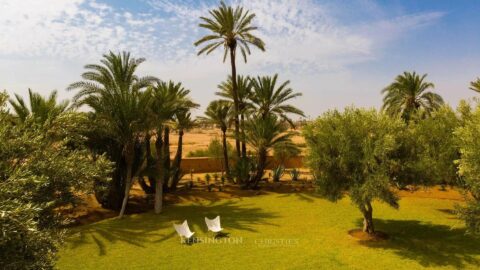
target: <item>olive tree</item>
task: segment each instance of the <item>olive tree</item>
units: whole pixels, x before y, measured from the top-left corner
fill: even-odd
[[[454,161],[459,158],[459,153],[456,139],[453,135],[454,130],[461,125],[459,118],[451,107],[444,105],[435,111],[428,117],[410,123],[409,128],[412,132],[408,134],[417,146],[419,157],[411,159],[421,165],[422,174],[424,179],[418,180],[412,179],[412,181],[421,181],[421,183],[426,185],[445,184],[450,184],[452,185],[457,183],[457,168]]]
[[[58,213],[58,209],[68,207],[77,203],[77,194],[92,191],[94,180],[106,178],[112,165],[102,156],[93,157],[82,145],[82,139],[76,132],[82,128],[82,115],[73,113],[63,114],[55,119],[44,124],[40,124],[32,119],[19,124],[10,121],[8,115],[1,105],[5,102],[4,95],[0,95],[0,233],[0,269],[53,269],[56,251],[63,235],[61,227],[67,220]]]
[[[308,153],[306,158],[307,164],[316,177],[317,190],[323,196],[332,201],[336,201],[342,198],[347,192],[350,196],[352,201],[359,209],[363,215],[364,221],[363,230],[371,235],[374,231],[372,202],[376,200],[384,202],[393,207],[398,208],[398,198],[391,188],[392,180],[389,171],[390,167],[393,162],[393,155],[398,147],[397,136],[405,126],[399,118],[391,118],[374,110],[367,110],[351,108],[347,108],[343,113],[336,110],[327,112],[311,123],[306,126],[303,132],[308,149]]]
[[[457,161],[460,176],[462,176],[463,186],[465,189],[466,205],[458,208],[460,216],[465,221],[470,232],[476,233],[480,233],[480,141],[478,137],[480,133],[480,107],[477,107],[466,121],[465,120],[464,126],[458,127],[455,132],[460,148],[460,157]]]

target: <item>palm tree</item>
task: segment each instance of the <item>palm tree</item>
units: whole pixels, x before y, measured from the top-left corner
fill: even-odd
[[[57,104],[57,91],[52,91],[49,96],[45,98],[38,93],[33,92],[31,89],[28,89],[29,97],[29,105],[27,105],[23,98],[17,94],[15,94],[15,100],[10,98],[9,102],[13,109],[16,115],[16,117],[20,122],[24,122],[27,118],[31,117],[35,119],[36,122],[43,123],[48,120],[56,117],[67,110],[70,101],[63,101]]]
[[[169,140],[170,127],[176,113],[182,110],[189,110],[199,106],[188,97],[190,90],[184,88],[181,83],[176,83],[172,81],[168,82],[160,82],[150,89],[153,101],[150,108],[154,119],[151,123],[155,123],[153,127],[156,131],[156,140],[155,144],[156,150],[156,166],[159,177],[157,178],[155,196],[155,213],[160,213],[162,209],[163,188],[168,188],[168,183],[170,179],[171,175],[170,145]]]
[[[301,93],[295,93],[289,86],[290,81],[286,81],[277,87],[278,74],[275,74],[273,77],[269,76],[258,77],[252,80],[252,90],[253,92],[250,96],[251,102],[253,103],[254,109],[262,118],[266,118],[269,114],[275,114],[281,119],[288,122],[293,127],[293,121],[289,118],[288,114],[294,114],[302,116],[305,116],[303,111],[291,105],[285,103],[290,100],[298,97],[302,95]]]
[[[414,72],[405,72],[402,74],[397,76],[394,82],[382,90],[382,94],[384,94],[382,111],[383,110],[391,115],[400,115],[403,119],[408,121],[415,112],[422,110],[428,115],[433,111],[439,108],[444,102],[441,96],[428,90],[434,88],[434,84],[425,81],[427,74],[421,76]]]
[[[237,75],[237,88],[239,107],[241,135],[241,146],[242,158],[246,158],[247,152],[246,147],[244,127],[245,119],[245,114],[251,107],[250,101],[250,97],[252,93],[251,88],[251,79],[247,76]],[[227,80],[218,85],[219,90],[215,94],[234,104],[233,85],[232,81],[231,76],[228,76]]]
[[[240,107],[237,89],[236,63],[235,62],[237,47],[239,48],[245,62],[247,62],[247,54],[251,54],[250,46],[253,46],[263,51],[265,50],[265,45],[263,41],[251,33],[258,28],[251,25],[256,14],[248,12],[248,10],[244,11],[243,7],[234,7],[228,6],[222,1],[217,9],[209,10],[211,17],[199,17],[203,22],[199,26],[213,32],[203,37],[194,43],[195,46],[206,43],[208,44],[198,51],[198,56],[204,53],[208,55],[216,49],[223,45],[224,51],[223,61],[225,62],[228,53],[230,54],[232,86],[232,90],[234,105],[234,115],[236,147],[237,154],[240,158],[239,117]]]
[[[257,164],[257,171],[250,185],[253,184],[252,188],[257,188],[258,184],[262,178],[267,164],[267,152],[279,144],[289,147],[294,147],[291,137],[293,136],[293,132],[288,132],[285,123],[279,119],[275,114],[268,114],[264,117],[258,115],[246,122],[246,138],[247,142],[256,152],[258,157]]]
[[[221,129],[222,135],[223,154],[224,164],[224,168],[228,176],[230,170],[229,168],[229,164],[227,146],[227,137],[226,132],[231,122],[231,105],[228,101],[220,100],[216,100],[211,102],[210,103],[205,112],[205,117],[199,117],[203,121],[212,124],[216,126]]]
[[[181,170],[180,171],[182,157],[183,139],[184,131],[194,127],[195,121],[191,117],[190,109],[181,109],[176,111],[174,117],[174,121],[176,128],[178,131],[178,138],[177,149],[176,154],[174,158],[173,165],[174,171],[173,169],[172,182],[170,188],[172,190],[176,190],[177,185],[180,180]]]
[[[476,81],[473,81],[469,84],[471,85],[470,89],[476,92],[480,93],[480,78],[477,78]]]
[[[146,60],[143,58],[132,58],[128,52],[115,54],[111,52],[102,56],[101,64],[91,64],[84,66],[87,71],[82,74],[83,81],[73,83],[67,88],[70,90],[79,89],[73,100],[77,106],[86,105],[90,107],[98,117],[105,122],[107,130],[111,137],[115,139],[122,148],[121,154],[126,167],[126,172],[124,188],[124,193],[119,218],[122,218],[125,212],[133,177],[132,168],[134,161],[135,143],[140,132],[144,131],[146,118],[150,100],[150,96],[146,94],[142,91],[159,79],[150,76],[144,77],[138,77],[135,73],[139,65]]]

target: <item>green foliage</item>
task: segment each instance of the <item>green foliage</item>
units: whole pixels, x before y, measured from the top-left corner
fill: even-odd
[[[231,106],[230,102],[222,100],[215,100],[210,102],[205,112],[205,117],[198,118],[204,123],[208,124],[212,124],[219,128],[224,134],[230,125],[232,120],[231,113],[232,106]]]
[[[28,89],[29,97],[29,107],[26,103],[22,97],[15,93],[15,100],[10,98],[9,102],[13,109],[15,113],[15,117],[17,121],[23,122],[27,120],[27,118],[32,118],[36,122],[43,123],[58,116],[67,110],[69,103],[68,101],[64,101],[57,103],[57,91],[52,91],[50,95],[46,98],[42,96],[38,93],[33,92],[31,89]]]
[[[20,199],[12,198],[9,194],[15,186],[16,182],[3,182],[0,185],[0,225],[2,236],[0,239],[0,268],[5,270],[12,269],[53,269],[59,243],[62,238],[63,234],[59,231],[40,229],[36,220],[40,216],[41,208],[30,203],[26,203]],[[21,190],[19,190],[14,193],[21,193]]]
[[[265,118],[259,117],[255,117],[248,120],[245,127],[246,131],[246,140],[249,145],[259,154],[272,149],[276,146],[281,145],[290,148],[296,147],[291,139],[294,134],[293,132],[288,131],[287,127],[280,121],[278,117],[272,114],[268,114]]]
[[[288,122],[292,126],[294,126],[293,121],[290,119],[288,114],[293,114],[301,116],[305,116],[303,111],[291,105],[285,103],[302,95],[301,93],[296,93],[289,87],[290,81],[285,81],[277,87],[278,74],[275,74],[273,77],[269,76],[258,77],[252,80],[252,94],[249,96],[254,107],[253,111],[259,114],[263,118],[270,114],[274,114],[283,120]]]
[[[285,171],[285,170],[284,166],[280,165],[276,167],[275,167],[272,172],[273,172],[273,181],[275,182],[279,182],[281,177],[284,175]]]
[[[246,122],[245,126],[246,136],[246,141],[256,153],[257,157],[256,164],[257,172],[253,180],[253,186],[255,189],[262,178],[267,164],[267,152],[277,145],[282,144],[289,147],[294,144],[291,139],[294,133],[289,131],[282,121],[274,114],[268,114],[263,116],[258,115]]]
[[[142,58],[136,59],[130,56],[130,53],[125,52],[117,54],[111,53],[103,55],[102,65],[92,64],[84,66],[88,70],[82,74],[83,81],[73,83],[67,88],[70,90],[78,90],[73,100],[77,106],[86,105],[93,109],[99,118],[105,120],[105,124],[104,128],[108,130],[110,135],[117,140],[121,144],[131,143],[135,133],[142,129],[144,125],[143,121],[147,114],[147,110],[150,100],[150,96],[143,93],[143,91],[159,79],[152,77],[139,77],[135,74],[138,66],[146,60]]]
[[[299,148],[296,144],[288,143],[278,143],[280,144],[276,144],[273,148],[273,156],[276,161],[281,165],[285,166],[286,161],[290,158],[298,156],[301,152]]]
[[[410,115],[410,119],[407,125],[402,131],[397,134],[397,139],[399,146],[394,153],[392,162],[389,169],[390,177],[398,188],[402,189],[410,185],[434,185],[439,184],[443,185],[448,184],[453,185],[458,183],[457,169],[453,161],[457,159],[459,154],[457,143],[452,133],[461,123],[460,119],[454,111],[448,106],[444,105],[431,113],[430,117],[424,117],[421,111]]]
[[[435,93],[428,91],[429,89],[434,88],[434,84],[425,81],[427,74],[421,76],[414,72],[405,72],[402,74],[397,76],[394,82],[382,90],[382,94],[384,94],[383,103],[383,110],[393,116],[399,116],[408,121],[413,115],[421,109],[427,116],[429,114],[441,106],[444,102],[441,96]]]
[[[224,49],[224,62],[229,51],[233,50],[232,55],[238,47],[246,63],[247,61],[247,54],[250,54],[250,46],[253,46],[263,51],[265,50],[265,45],[263,41],[251,33],[258,28],[251,25],[255,15],[247,10],[246,11],[241,7],[234,7],[228,6],[222,1],[220,5],[217,9],[210,10],[211,18],[203,17],[199,17],[202,21],[199,26],[213,32],[203,37],[193,44],[196,46],[207,43],[203,48],[199,50],[198,55],[200,55],[204,53],[208,55],[216,49],[222,46]]]
[[[247,76],[238,75],[236,80],[239,105],[240,113],[245,113],[245,110],[250,108],[251,104],[250,105],[249,100],[252,94],[252,89],[251,78]],[[227,80],[221,83],[218,87],[219,91],[214,94],[221,97],[232,104],[234,103],[234,98],[232,77],[228,76]]]
[[[222,146],[221,151],[216,146],[214,150],[212,145],[212,149],[207,150],[212,153],[210,154],[215,154],[215,157],[218,158],[223,157],[223,168],[228,174],[230,170],[229,161],[229,152],[226,132],[229,125],[232,120],[231,109],[231,105],[229,101],[221,100],[216,100],[211,102],[210,103],[205,112],[205,117],[200,117],[201,120],[206,123],[213,124],[220,128],[222,135]]]
[[[94,157],[84,147],[85,140],[77,134],[78,130],[86,128],[83,114],[68,113],[59,115],[54,119],[45,123],[39,123],[33,119],[27,119],[21,124],[14,125],[10,122],[0,117],[0,226],[1,230],[0,251],[0,269],[52,269],[58,245],[62,238],[62,232],[59,227],[69,221],[57,213],[58,209],[75,205],[79,194],[92,191],[94,182],[98,179],[105,179],[110,170],[111,163],[103,156]]]
[[[459,142],[461,156],[457,162],[458,164],[459,173],[464,181],[463,185],[466,192],[467,205],[464,207],[459,207],[460,218],[464,219],[471,232],[476,233],[480,233],[480,142],[478,139],[480,132],[480,108],[478,105],[468,121],[466,121],[464,126],[458,128],[455,132]]]
[[[461,125],[460,120],[452,109],[448,106],[444,105],[432,113],[430,117],[420,119],[416,121],[412,121],[409,126],[410,133],[408,134],[415,143],[419,155],[418,164],[421,164],[421,170],[425,178],[421,183],[426,184],[456,184],[457,180],[457,168],[454,162],[459,158],[459,153],[456,139],[452,132]]]
[[[235,163],[231,171],[231,175],[237,184],[241,183],[245,183],[249,181],[254,173],[256,167],[254,161],[247,157],[248,158],[241,158],[235,162]]]
[[[478,93],[480,93],[480,78],[475,79],[477,80],[471,82],[470,85],[470,89]]]
[[[393,119],[374,110],[367,110],[351,108],[347,108],[344,112],[332,111],[325,113],[312,123],[305,127],[304,134],[308,148],[308,154],[306,158],[307,165],[315,175],[319,194],[335,202],[341,198],[348,192],[354,204],[361,210],[367,222],[373,223],[371,204],[373,200],[380,200],[395,208],[398,208],[398,197],[392,192],[391,187],[392,180],[389,174],[390,167],[394,161],[392,157],[398,148],[397,134],[401,132],[405,125],[397,119]],[[373,232],[373,228],[365,228],[369,233]]]
[[[211,180],[211,175],[207,173],[205,176],[205,181],[207,185],[209,185]]]
[[[300,176],[300,171],[298,169],[294,168],[295,169],[290,170],[290,174],[292,181],[298,181]]]
[[[95,121],[101,124],[94,129],[98,134],[90,134],[93,141],[100,141],[102,144],[94,144],[95,150],[101,153],[107,153],[116,166],[112,176],[113,182],[108,186],[109,192],[104,196],[99,196],[105,198],[101,205],[118,210],[123,200],[122,209],[119,216],[123,216],[126,204],[127,195],[129,191],[134,173],[133,168],[135,160],[139,158],[135,156],[135,144],[140,132],[145,131],[148,127],[146,123],[150,116],[149,105],[154,101],[151,97],[150,92],[145,90],[159,79],[150,76],[142,77],[137,76],[136,72],[140,64],[144,62],[144,58],[132,58],[128,52],[115,54],[111,52],[104,55],[101,64],[90,64],[85,66],[86,71],[81,75],[83,80],[71,84],[67,89],[72,90],[78,90],[73,100],[76,106],[86,105],[92,109]]]

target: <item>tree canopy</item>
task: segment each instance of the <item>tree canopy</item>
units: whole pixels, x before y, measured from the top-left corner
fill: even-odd
[[[374,233],[372,201],[377,200],[382,201],[393,207],[398,209],[398,198],[391,188],[392,180],[389,173],[393,160],[392,156],[398,148],[397,135],[404,128],[404,124],[397,119],[389,117],[374,110],[367,110],[351,108],[347,108],[344,112],[332,111],[325,113],[310,124],[306,126],[303,132],[308,148],[307,165],[314,173],[319,193],[330,200],[335,201],[339,200],[348,192],[353,202],[360,210],[364,217],[364,232]]]
[[[401,116],[404,120],[409,120],[411,116],[419,110],[423,110],[428,115],[433,111],[439,108],[444,102],[441,96],[438,94],[428,90],[434,88],[434,84],[430,82],[425,81],[427,74],[421,76],[415,72],[404,72],[404,73],[396,77],[393,83],[392,83],[382,90],[382,94],[384,95],[382,109],[389,114]]]

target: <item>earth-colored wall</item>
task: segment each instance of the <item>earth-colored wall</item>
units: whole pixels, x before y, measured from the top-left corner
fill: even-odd
[[[222,159],[205,157],[195,157],[193,158],[183,158],[182,160],[181,167],[182,171],[187,173],[193,170],[194,173],[204,173],[219,172],[223,170]],[[285,162],[285,168],[303,168],[303,156],[297,156],[289,159]],[[271,169],[277,165],[273,158],[274,157],[267,157],[268,163],[267,169]]]

